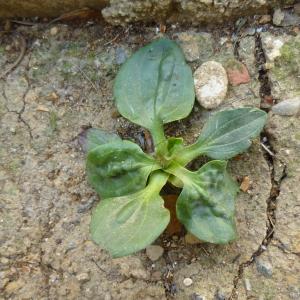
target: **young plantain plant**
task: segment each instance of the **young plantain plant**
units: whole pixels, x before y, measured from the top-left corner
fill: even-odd
[[[236,238],[236,232],[234,216],[235,208],[235,198],[238,191],[237,185],[226,171],[226,160],[246,150],[251,144],[251,139],[259,135],[266,121],[266,113],[258,109],[246,107],[221,111],[213,114],[205,125],[196,143],[185,147],[181,138],[166,138],[163,129],[164,124],[187,117],[192,109],[195,100],[192,72],[186,63],[182,52],[175,42],[167,39],[156,40],[133,54],[121,68],[115,80],[114,95],[117,107],[122,116],[150,131],[154,142],[155,150],[153,155],[145,154],[139,146],[132,142],[120,139],[117,135],[108,133],[98,129],[90,129],[87,134],[87,173],[90,184],[96,189],[102,199],[92,214],[90,229],[93,240],[102,247],[108,250],[113,257],[125,256],[142,249],[153,242],[163,231],[169,223],[170,215],[159,192],[168,181],[179,187],[183,187],[177,202],[177,216],[187,230],[203,241],[221,244],[230,242]],[[205,155],[213,159],[195,172],[186,169],[185,165],[200,155]]]

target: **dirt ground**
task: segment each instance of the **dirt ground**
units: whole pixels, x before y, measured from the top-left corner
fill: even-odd
[[[297,47],[300,39],[299,28],[274,28],[270,24],[260,25],[250,18],[244,27],[230,26],[217,29],[168,26],[165,33],[160,33],[157,26],[142,26],[112,27],[101,24],[88,24],[81,25],[53,24],[48,27],[41,25],[13,25],[9,32],[0,34],[0,229],[0,299],[97,299],[101,300],[184,299],[253,299],[268,300],[300,299],[300,207],[299,196],[300,164],[300,117],[275,115],[270,111],[267,125],[260,139],[255,140],[250,149],[230,162],[230,171],[239,182],[247,175],[251,181],[248,191],[239,193],[236,206],[239,238],[228,245],[186,244],[183,231],[171,237],[164,235],[154,243],[164,247],[164,254],[158,261],[152,262],[143,251],[127,257],[115,259],[91,241],[89,234],[90,212],[99,199],[86,180],[84,155],[78,143],[78,136],[87,126],[100,127],[135,141],[144,146],[144,130],[130,123],[118,114],[114,105],[112,90],[113,80],[120,66],[135,50],[159,36],[166,35],[180,43],[193,70],[206,60],[215,60],[224,64],[234,57],[247,65],[251,79],[249,83],[230,87],[224,103],[218,109],[229,107],[254,106],[269,110],[273,100],[277,102],[300,95],[300,65]],[[192,114],[187,119],[167,125],[167,135],[183,136],[187,142],[194,142],[210,112],[195,104]],[[271,55],[276,47],[276,40],[281,40],[289,54],[279,56],[273,62]],[[189,287],[184,285],[183,278],[191,278],[193,282]],[[267,71],[263,67],[266,62],[273,65]],[[20,59],[20,63],[10,72],[10,67]]]

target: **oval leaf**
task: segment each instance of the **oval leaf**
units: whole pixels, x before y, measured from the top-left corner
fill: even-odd
[[[238,191],[238,186],[229,175],[226,170],[226,161],[211,161],[203,166],[196,172],[191,172],[182,167],[172,169],[168,170],[183,181],[184,187],[177,201],[177,217],[185,226],[187,230],[196,236],[201,240],[212,243],[222,244],[236,239],[236,233],[234,216],[235,210],[235,197]]]
[[[165,184],[167,177],[164,173],[159,173],[152,176],[149,185],[144,189],[136,193],[131,195],[107,199],[100,201],[92,216],[90,231],[94,241],[110,252],[113,257],[118,257],[127,255],[143,249],[150,244],[159,236],[169,223],[170,217],[169,211],[165,208],[163,200],[159,195],[160,188]]]
[[[87,160],[87,173],[89,182],[103,198],[113,197],[130,194],[139,190],[145,187],[149,174],[154,171],[161,168],[152,157],[144,153],[138,145],[128,141],[120,141],[96,147],[88,153]]]
[[[251,144],[251,139],[259,135],[266,121],[267,115],[264,111],[254,108],[246,108],[231,109],[218,112],[211,117],[205,125],[197,142],[181,151],[182,155],[179,153],[175,155],[179,158],[176,160],[182,164],[187,163],[201,154],[205,154],[214,159],[228,159],[246,150]]]
[[[160,39],[142,48],[132,55],[121,68],[116,78],[114,88],[114,95],[119,112],[125,117],[131,121],[144,127],[152,131],[157,127],[156,123],[166,123],[184,118],[191,112],[194,102],[194,89],[191,69],[185,62],[184,56],[181,50],[175,42],[167,39]]]

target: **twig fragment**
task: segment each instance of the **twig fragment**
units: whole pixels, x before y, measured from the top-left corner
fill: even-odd
[[[18,34],[18,38],[20,43],[20,53],[18,57],[14,63],[10,66],[1,74],[0,75],[0,79],[3,79],[19,65],[23,59],[25,55],[26,51],[26,47],[27,47],[25,38],[22,35]]]
[[[266,146],[261,142],[262,143],[260,143],[264,150],[268,152],[271,156],[275,156],[275,154]]]

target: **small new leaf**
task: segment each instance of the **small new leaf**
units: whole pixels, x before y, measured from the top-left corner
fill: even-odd
[[[176,210],[178,219],[184,224],[188,231],[197,236],[200,240],[212,243],[222,244],[236,239],[236,233],[234,216],[235,210],[235,197],[238,191],[238,187],[226,171],[227,161],[211,161],[203,166],[196,172],[192,172],[180,166],[174,166],[167,170],[169,172],[182,180],[184,187],[177,201],[177,206]]]
[[[144,153],[139,146],[129,141],[118,141],[98,146],[89,151],[87,158],[87,173],[89,182],[92,185],[102,198],[107,198],[130,194],[144,188],[150,173],[161,168],[152,157]]]
[[[167,180],[167,175],[161,172],[156,172],[151,177],[149,185],[144,189],[134,194],[113,198],[105,199],[100,202],[93,213],[90,228],[91,235],[94,241],[110,252],[113,257],[118,257],[128,255],[144,248],[155,240],[159,236],[169,223],[170,217],[169,211],[165,208],[163,200],[159,195],[160,190]]]
[[[167,142],[168,156],[170,157],[179,150],[184,148],[183,141],[183,139],[181,138],[169,137],[171,138],[168,138]]]

